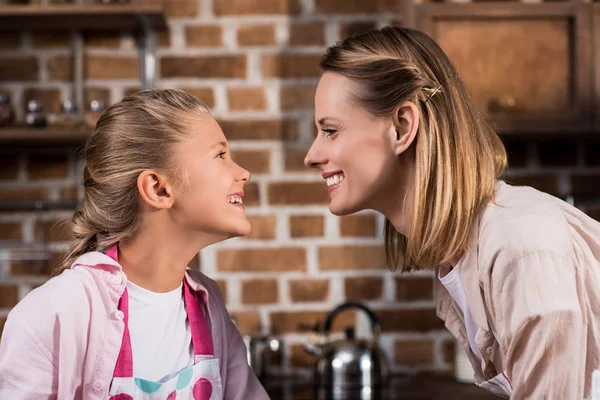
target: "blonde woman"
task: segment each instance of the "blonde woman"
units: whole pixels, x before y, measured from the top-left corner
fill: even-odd
[[[475,109],[460,78],[446,55],[430,37],[415,30],[388,27],[346,39],[330,48],[321,61],[322,74],[315,97],[316,123],[320,131],[305,159],[306,166],[320,169],[329,191],[331,213],[345,215],[366,209],[376,209],[386,217],[386,250],[389,266],[400,270],[435,269],[437,313],[467,353],[474,369],[476,383],[498,395],[519,399],[581,399],[590,395],[592,371],[600,365],[600,224],[559,199],[527,187],[514,187],[498,179],[507,165],[504,145]]]
[[[233,237],[246,235],[251,231],[243,205],[243,189],[251,174],[231,160],[225,136],[205,105],[189,94],[175,90],[149,90],[127,97],[104,111],[85,147],[83,202],[71,221],[74,240],[72,250],[65,260],[62,273],[27,295],[9,314],[0,344],[0,399],[113,399],[269,400],[267,394],[248,366],[245,346],[239,333],[230,320],[217,284],[199,271],[185,268],[202,247]]]

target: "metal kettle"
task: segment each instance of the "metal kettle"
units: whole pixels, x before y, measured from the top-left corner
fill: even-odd
[[[327,389],[330,394],[327,398],[337,397],[336,393],[341,394],[345,392],[360,392],[371,393],[373,389],[380,388],[387,383],[389,372],[389,366],[386,356],[378,346],[377,342],[381,327],[375,315],[367,306],[357,302],[346,302],[336,307],[327,317],[324,326],[323,332],[319,332],[319,325],[315,328],[317,332],[311,341],[305,344],[304,349],[317,357],[314,367],[314,375],[316,386]],[[345,329],[345,338],[331,342],[328,337],[334,318],[342,311],[350,308],[357,308],[365,312],[370,320],[373,339],[364,339],[356,338],[353,326]]]

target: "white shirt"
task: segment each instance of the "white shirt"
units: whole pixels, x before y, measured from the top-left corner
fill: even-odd
[[[129,328],[133,360],[133,371],[134,377],[157,382],[164,382],[175,376],[184,369],[194,364],[194,358],[191,331],[183,299],[183,284],[173,291],[162,293],[155,293],[128,282],[127,286],[129,306]]]
[[[447,290],[452,298],[457,304],[463,313],[467,336],[470,347],[473,352],[480,361],[482,359],[482,355],[475,342],[475,338],[478,328],[473,319],[469,310],[464,290],[459,274],[460,260],[457,265],[443,277],[438,274],[438,278]]]

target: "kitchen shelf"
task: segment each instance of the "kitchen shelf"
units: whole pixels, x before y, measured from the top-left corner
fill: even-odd
[[[73,129],[69,128],[48,127],[42,128],[12,127],[10,128],[0,128],[0,145],[23,145],[30,146],[54,144],[61,145],[73,145],[78,146],[82,144],[91,133],[91,128],[83,127]]]
[[[120,4],[86,4],[78,5],[18,5],[0,6],[0,31],[47,30],[82,30],[86,31],[95,30],[105,31],[110,30],[139,30],[143,24],[150,24],[156,29],[162,29],[166,27],[166,21],[162,5]]]
[[[56,201],[44,200],[38,200],[18,201],[0,201],[0,212],[5,211],[36,211],[59,210],[74,210],[78,207],[78,202],[73,200],[60,200]]]

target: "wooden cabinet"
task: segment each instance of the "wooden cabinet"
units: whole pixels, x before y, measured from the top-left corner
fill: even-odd
[[[549,4],[428,4],[417,5],[417,27],[426,32],[436,40],[452,61],[477,106],[499,133],[510,133],[589,132],[593,126],[593,92],[592,31],[591,4],[575,3]],[[600,7],[595,15],[600,22]]]

